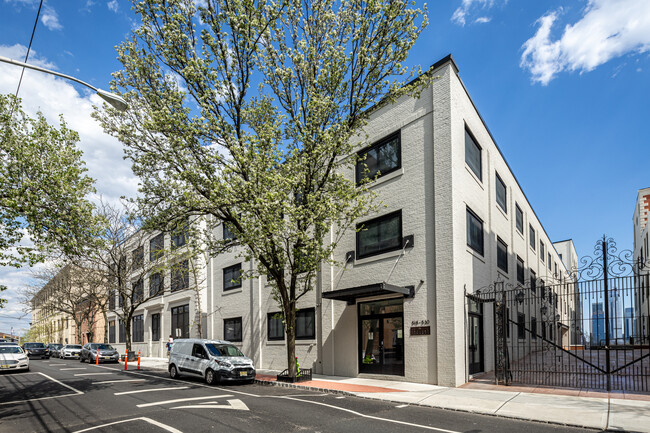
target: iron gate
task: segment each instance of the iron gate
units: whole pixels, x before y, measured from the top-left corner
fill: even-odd
[[[633,264],[629,250],[617,255],[616,245],[612,239],[603,238],[596,246],[594,257],[581,258],[582,267],[564,275],[554,275],[551,282],[541,278],[529,280],[526,284],[513,286],[500,281],[466,296],[476,302],[494,305],[494,376],[496,383],[511,384],[535,384],[563,387],[650,392],[650,286],[649,267],[639,263]]]

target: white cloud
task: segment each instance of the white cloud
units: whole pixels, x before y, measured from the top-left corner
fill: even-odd
[[[117,13],[119,8],[119,5],[117,0],[112,0],[107,3],[107,5],[108,9],[113,12]]]
[[[464,26],[472,10],[479,9],[490,9],[494,4],[494,0],[462,0],[461,6],[458,7],[454,12],[451,18],[452,22],[453,22],[459,25]],[[473,22],[481,23],[488,22],[490,19],[486,17],[480,17]]]
[[[573,24],[566,25],[560,38],[553,41],[552,28],[562,14],[562,9],[551,11],[537,20],[539,27],[535,35],[524,43],[520,66],[531,71],[533,82],[539,82],[546,86],[561,71],[573,71],[588,72],[612,59],[631,53],[643,53],[650,50],[650,0],[590,0],[581,19]]]
[[[487,23],[491,21],[491,17],[483,16],[482,17],[478,17],[478,18],[474,20],[474,23]]]
[[[46,4],[43,9],[41,13],[41,22],[50,30],[60,30],[64,27],[59,23],[58,15],[55,10]]]

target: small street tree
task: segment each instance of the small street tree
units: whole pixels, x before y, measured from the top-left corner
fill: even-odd
[[[94,192],[93,179],[86,175],[81,152],[76,146],[79,139],[77,133],[69,129],[61,117],[59,128],[49,125],[41,112],[34,118],[30,118],[21,110],[20,101],[11,95],[0,95],[0,266],[12,266],[17,267],[42,261],[46,252],[55,250],[68,254],[73,253],[86,236],[92,236],[94,227],[92,215],[93,206],[86,198],[89,193]],[[31,239],[33,245],[23,241],[26,234]]]
[[[357,184],[351,174],[356,163],[355,152],[367,142],[363,129],[370,111],[405,94],[417,93],[427,84],[427,74],[409,84],[398,80],[408,72],[402,64],[427,22],[424,12],[401,0],[317,0],[243,1],[146,0],[133,2],[141,24],[117,50],[124,69],[115,73],[113,87],[122,91],[132,109],[124,113],[108,108],[95,112],[105,130],[123,141],[135,174],[140,177],[141,211],[154,226],[172,225],[189,215],[210,215],[214,227],[224,222],[241,246],[242,256],[256,265],[242,277],[265,276],[282,310],[287,338],[287,364],[291,375],[296,376],[295,347],[296,302],[312,289],[321,264],[334,262],[332,253],[344,233],[376,206],[367,184],[377,172],[366,170],[366,178]],[[215,240],[208,247],[213,254],[231,245],[231,241]]]

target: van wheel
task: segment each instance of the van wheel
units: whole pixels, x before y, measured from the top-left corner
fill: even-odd
[[[176,366],[172,364],[169,368],[169,370],[170,378],[174,379],[178,379],[179,377],[179,375]]]
[[[205,379],[207,384],[212,385],[213,385],[219,381],[219,377],[217,375],[212,369],[208,369],[206,372]]]

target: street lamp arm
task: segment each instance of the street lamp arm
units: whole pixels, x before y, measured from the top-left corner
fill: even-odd
[[[76,82],[89,88],[96,92],[100,97],[117,109],[124,112],[128,107],[128,105],[124,99],[118,95],[106,91],[95,87],[81,80],[71,76],[37,66],[18,61],[2,56],[0,56],[0,62],[6,63],[38,71],[53,75]]]

